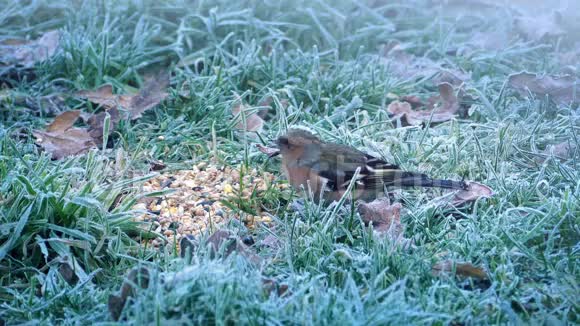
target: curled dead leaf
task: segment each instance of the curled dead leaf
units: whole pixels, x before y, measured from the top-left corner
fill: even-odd
[[[368,203],[361,202],[358,206],[358,210],[365,225],[373,224],[373,228],[378,234],[386,236],[395,241],[398,241],[402,239],[403,229],[400,219],[400,214],[402,206],[398,203],[391,205],[388,197],[387,197],[377,199],[372,202]]]
[[[414,79],[431,78],[435,84],[446,82],[457,86],[470,79],[470,75],[457,69],[445,68],[440,64],[426,57],[418,57],[407,52],[404,45],[396,41],[392,41],[383,46],[382,53],[383,61],[393,75],[405,79]]]
[[[150,279],[150,273],[148,269],[144,267],[137,267],[132,269],[121,287],[119,295],[109,295],[108,308],[113,320],[117,321],[120,317],[127,300],[129,297],[133,297],[136,293],[136,286],[145,289],[149,287]]]
[[[160,171],[166,168],[167,166],[164,162],[160,160],[156,160],[152,159],[149,163],[149,170],[152,171]]]
[[[277,237],[273,235],[268,235],[261,241],[261,245],[273,249],[277,249],[282,246],[280,239]]]
[[[516,18],[514,22],[516,29],[529,40],[538,41],[547,38],[555,38],[563,36],[567,34],[566,30],[562,27],[562,14],[556,11],[549,14],[537,15],[525,15]]]
[[[78,277],[75,273],[69,262],[65,261],[59,263],[59,267],[58,270],[60,274],[63,278],[70,286],[74,286],[78,281]]]
[[[51,153],[53,159],[57,160],[69,156],[81,154],[96,146],[92,138],[89,134],[86,129],[75,128],[71,128],[63,132],[56,132],[34,131],[33,134],[36,138],[37,144],[41,146],[46,152]]]
[[[540,97],[548,96],[556,103],[562,105],[580,104],[580,80],[570,75],[560,76],[540,76],[536,74],[525,72],[510,75],[508,79],[508,84],[518,92],[521,96],[526,96],[530,93]]]
[[[116,108],[118,106],[125,108],[129,107],[131,99],[133,95],[117,95],[113,94],[113,89],[111,85],[104,85],[95,90],[83,90],[76,93],[76,95],[80,97],[85,98],[91,102],[95,103],[102,106],[106,109]]]
[[[387,108],[387,112],[392,116],[394,120],[400,120],[403,126],[412,125],[419,125],[426,122],[439,123],[451,120],[457,115],[464,117],[467,115],[467,109],[461,105],[460,100],[456,94],[452,85],[448,83],[442,83],[438,86],[440,95],[429,99],[427,104],[425,104],[425,110],[420,110],[414,109],[419,107],[423,103],[416,96],[408,97],[404,97],[412,102],[392,101]],[[461,91],[458,93],[461,95]]]
[[[15,64],[28,68],[33,66],[37,63],[42,62],[54,55],[59,46],[60,40],[60,35],[59,31],[53,30],[44,33],[39,39],[31,41],[24,41],[14,40],[3,43],[0,49],[0,61],[9,64]]]
[[[46,129],[47,132],[61,132],[71,128],[80,116],[81,112],[80,110],[70,111],[64,112],[57,116],[53,121],[53,122],[48,125]]]
[[[87,123],[89,126],[89,133],[96,143],[101,144],[103,141],[105,120],[108,114],[110,116],[109,135],[113,133],[121,119],[119,110],[115,106],[106,111],[93,115],[88,119]]]
[[[182,237],[179,243],[180,252],[180,256],[181,258],[190,257],[194,254],[197,244],[196,240],[194,236],[190,234],[187,235],[183,237]]]
[[[63,113],[56,117],[52,123],[47,127],[47,131],[36,130],[32,132],[36,139],[36,143],[41,146],[44,150],[52,155],[52,158],[57,160],[69,156],[81,154],[96,146],[94,140],[89,133],[87,129],[72,127],[80,115],[80,111],[70,111]]]
[[[489,187],[480,183],[472,182],[467,182],[468,189],[462,190],[456,193],[455,194],[452,200],[453,205],[457,206],[469,202],[474,201],[480,198],[491,198],[493,195],[493,190]]]
[[[130,113],[130,119],[133,120],[140,118],[144,112],[156,106],[164,100],[169,95],[166,90],[170,82],[170,77],[169,73],[161,73],[156,76],[150,78],[136,96],[132,97],[128,109]]]
[[[269,95],[265,97],[258,103],[259,108],[260,107],[264,107],[267,109],[258,110],[258,114],[262,119],[266,119],[267,114],[268,112],[273,110],[275,102],[279,104],[280,109],[286,110],[285,109],[289,106],[289,102],[286,98],[278,99],[278,102],[271,96]]]
[[[235,235],[231,232],[226,230],[216,230],[207,240],[205,245],[209,247],[211,255],[214,257],[220,254],[224,257],[227,257],[234,252],[236,252],[241,255],[247,258],[251,262],[257,265],[261,264],[261,259],[256,255]]]
[[[474,266],[469,263],[457,263],[451,260],[446,260],[435,264],[432,268],[432,275],[437,276],[454,272],[456,276],[468,278],[483,279],[488,279],[487,275],[483,268]]]
[[[77,96],[84,98],[103,107],[108,110],[117,109],[119,106],[128,112],[128,117],[120,116],[118,120],[125,119],[129,119],[134,120],[140,118],[144,112],[156,106],[164,100],[168,95],[166,89],[169,84],[169,74],[163,73],[156,77],[150,78],[143,86],[137,94],[121,94],[119,95],[113,94],[113,90],[111,85],[105,85],[93,91],[84,90],[76,93]],[[117,114],[110,113],[112,117]]]
[[[240,97],[236,96],[235,104],[232,108],[232,114],[237,121],[235,128],[242,130],[253,132],[261,132],[263,128],[265,122],[259,114],[260,110],[245,105]]]
[[[286,284],[282,284],[275,280],[276,279],[268,278],[263,278],[262,281],[263,288],[269,296],[271,293],[275,293],[279,296],[284,296],[288,291],[288,285]]]
[[[546,159],[552,155],[558,159],[563,161],[568,159],[568,158],[572,157],[572,153],[576,150],[576,145],[568,141],[553,145],[549,145],[542,153],[543,155],[537,159],[537,163],[543,163]]]
[[[277,148],[272,148],[264,146],[260,144],[256,144],[256,148],[257,147],[259,151],[269,156],[270,158],[276,156],[280,154],[280,150]]]

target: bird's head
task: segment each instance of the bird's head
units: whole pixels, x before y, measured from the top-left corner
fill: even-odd
[[[300,128],[294,127],[289,129],[286,134],[279,137],[276,142],[279,148],[282,153],[297,148],[320,144],[321,142],[320,138],[312,131],[305,128]]]

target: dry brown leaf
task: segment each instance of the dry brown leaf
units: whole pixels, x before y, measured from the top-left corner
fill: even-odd
[[[562,16],[558,11],[549,14],[539,15],[527,15],[516,18],[514,23],[517,30],[529,40],[538,41],[547,38],[554,38],[566,35],[566,31],[562,27]]]
[[[266,119],[268,112],[273,110],[273,108],[274,100],[272,96],[267,96],[261,100],[258,104],[259,107],[267,107],[267,109],[263,109],[258,111],[257,113],[262,119]],[[285,109],[289,106],[289,102],[287,99],[283,98],[278,100],[281,107],[281,109]]]
[[[580,103],[580,80],[570,75],[562,76],[551,76],[547,75],[543,76],[539,76],[535,74],[526,72],[522,72],[520,73],[509,75],[508,81],[509,85],[517,91],[521,96],[527,96],[530,92],[537,96],[542,97],[549,96],[555,103],[563,105],[577,104]]]
[[[382,51],[385,63],[393,74],[399,78],[408,79],[418,79],[431,77],[433,82],[437,84],[446,82],[457,86],[470,79],[470,75],[459,70],[443,68],[441,65],[428,58],[420,58],[406,52],[403,45],[395,41],[385,44]]]
[[[194,236],[190,234],[187,235],[183,237],[182,237],[179,243],[180,253],[180,258],[184,258],[188,255],[189,255],[188,259],[189,258],[195,253],[195,249],[197,246],[197,242]]]
[[[388,196],[374,200],[373,202],[367,203],[361,202],[358,206],[358,210],[365,225],[373,224],[373,228],[378,234],[387,236],[391,239],[397,241],[402,239],[403,229],[400,219],[400,214],[402,206],[398,203],[391,205]]]
[[[576,150],[576,146],[570,142],[566,141],[558,144],[549,146],[542,152],[543,156],[538,158],[536,162],[542,163],[549,157],[552,155],[560,160],[565,160],[571,157],[572,153]]]
[[[58,31],[47,31],[39,39],[27,42],[25,41],[11,40],[3,42],[3,46],[0,53],[0,60],[10,64],[15,64],[27,67],[31,67],[35,64],[44,61],[53,56],[59,46],[60,34]]]
[[[110,117],[109,135],[113,133],[121,119],[120,113],[117,108],[114,107],[104,112],[101,112],[95,115],[93,115],[88,119],[87,123],[89,127],[88,131],[90,135],[98,144],[102,144],[103,140],[104,124],[107,113],[111,116]]]
[[[493,190],[489,187],[485,185],[479,183],[473,182],[467,182],[468,187],[466,190],[462,190],[456,193],[452,201],[453,205],[459,205],[463,204],[467,202],[474,201],[480,198],[491,198],[493,195]]]
[[[55,120],[47,127],[47,131],[36,130],[32,132],[36,138],[36,142],[47,152],[51,154],[53,159],[60,159],[69,156],[83,153],[97,146],[87,129],[77,128],[72,127],[80,115],[80,112],[70,111],[74,113],[65,112],[55,118]]]
[[[261,152],[271,157],[278,156],[276,155],[280,154],[280,150],[277,148],[272,148],[264,146],[260,144],[256,144],[256,146],[260,152]]]
[[[288,291],[288,285],[286,284],[281,284],[274,279],[270,278],[263,278],[262,281],[263,288],[269,296],[272,292],[276,293],[279,297],[285,295]]]
[[[69,262],[64,261],[59,263],[59,266],[58,270],[60,274],[63,278],[70,286],[74,286],[78,281],[78,277],[72,267],[71,267]]]
[[[456,276],[464,277],[468,277],[478,279],[488,279],[487,275],[483,268],[474,266],[469,263],[457,263],[451,260],[446,260],[436,264],[432,267],[432,271],[433,275],[438,276],[443,274],[455,272]]]
[[[425,110],[415,110],[412,106],[418,107],[421,102],[417,97],[406,97],[412,103],[397,101],[391,102],[387,108],[387,112],[392,115],[394,120],[400,119],[403,125],[419,125],[431,121],[431,123],[439,123],[451,120],[457,115],[466,116],[466,110],[461,106],[458,97],[456,96],[452,85],[448,83],[440,83],[439,88],[440,96],[430,98],[427,104],[425,104]]]
[[[274,249],[277,249],[282,245],[278,237],[276,237],[272,235],[268,235],[261,241],[261,245],[264,246]]]
[[[223,257],[228,257],[231,253],[236,252],[241,255],[245,257],[250,261],[255,264],[259,265],[261,261],[260,257],[251,252],[251,250],[236,236],[232,232],[225,230],[217,230],[208,238],[206,242],[206,246],[210,245],[210,252],[212,256],[216,256],[222,250]]]
[[[114,321],[118,321],[128,298],[134,296],[136,291],[135,286],[138,286],[144,289],[149,288],[150,278],[150,274],[148,269],[144,267],[137,267],[132,269],[121,287],[119,295],[110,294],[108,302],[108,308],[112,318]]]
[[[474,50],[500,51],[504,49],[513,44],[513,36],[501,29],[479,32],[474,33],[468,41],[468,45],[466,50],[459,53],[461,54],[468,55],[472,54]]]
[[[149,170],[152,171],[160,171],[166,168],[167,166],[163,161],[159,160],[152,159],[149,163]]]
[[[47,126],[46,131],[49,132],[53,132],[64,131],[72,127],[79,117],[81,113],[80,109],[71,111],[64,112],[59,115],[54,119],[52,123]]]
[[[117,95],[113,94],[113,89],[111,85],[104,85],[93,91],[85,90],[77,92],[77,96],[85,98],[91,102],[95,103],[102,106],[106,109],[116,108],[118,106],[125,108],[129,108],[131,100],[134,95]]]
[[[156,106],[164,100],[169,95],[166,90],[170,82],[170,75],[167,73],[162,73],[149,79],[137,95],[131,98],[130,106],[128,108],[131,120],[134,120],[140,118],[144,112]]]
[[[161,74],[161,75],[151,78],[146,82],[141,90],[136,94],[121,94],[119,95],[113,94],[113,90],[111,85],[105,85],[93,91],[86,90],[77,92],[77,96],[85,98],[92,102],[100,105],[109,110],[121,107],[127,111],[129,115],[129,119],[134,120],[140,118],[144,112],[156,106],[168,96],[166,89],[169,84],[169,74]],[[111,112],[111,116],[115,115]]]
[[[255,109],[246,105],[242,102],[241,98],[237,97],[235,104],[232,108],[232,114],[238,121],[235,127],[239,129],[251,132],[261,132],[264,125],[264,121]]]

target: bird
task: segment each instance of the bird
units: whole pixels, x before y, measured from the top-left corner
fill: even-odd
[[[378,198],[384,193],[385,187],[436,187],[450,189],[463,190],[467,189],[467,184],[463,181],[433,179],[425,174],[403,170],[397,165],[389,163],[382,159],[368,154],[352,147],[342,144],[322,141],[313,131],[305,128],[292,127],[287,130],[286,134],[279,136],[275,142],[279,151],[270,156],[281,155],[282,159],[281,165],[290,185],[297,190],[311,191],[316,202],[320,200],[338,201],[342,198],[352,182],[354,182],[352,189],[352,199],[371,200]]]

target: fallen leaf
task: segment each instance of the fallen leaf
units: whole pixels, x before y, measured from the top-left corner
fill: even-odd
[[[521,96],[527,96],[530,92],[535,95],[541,97],[547,96],[558,104],[565,105],[576,104],[580,103],[580,80],[570,75],[560,76],[548,76],[550,75],[539,76],[536,74],[525,72],[509,75],[508,81],[509,85],[517,91]]]
[[[179,243],[180,253],[180,258],[185,258],[188,254],[190,257],[194,254],[197,244],[196,240],[194,236],[190,234],[187,235],[183,237],[182,237]]]
[[[260,144],[256,144],[256,146],[260,152],[261,152],[269,156],[269,157],[273,157],[278,155],[280,154],[280,150],[277,148],[272,148],[264,146]]]
[[[555,145],[551,145],[546,148],[542,153],[543,155],[537,159],[537,162],[542,163],[551,156],[553,156],[562,161],[567,159],[571,157],[573,152],[576,150],[576,146],[570,142],[566,141]]]
[[[458,191],[454,196],[452,200],[453,205],[459,205],[463,204],[467,202],[474,201],[480,198],[491,198],[493,195],[493,190],[489,187],[485,185],[479,183],[473,182],[467,182],[468,189],[464,190]]]
[[[47,31],[39,39],[32,41],[25,42],[12,40],[3,42],[2,47],[0,50],[0,57],[2,61],[8,64],[15,64],[29,68],[40,62],[44,61],[53,56],[59,46],[60,34],[58,31]]]
[[[460,103],[458,96],[456,95],[452,85],[448,83],[440,83],[439,88],[440,95],[430,98],[427,104],[425,104],[425,110],[418,110],[413,108],[413,104],[418,109],[420,101],[417,97],[410,97],[411,103],[408,102],[396,101],[391,102],[387,108],[387,112],[393,117],[393,120],[400,120],[404,126],[409,125],[419,125],[426,122],[437,123],[448,121],[459,115],[463,117],[467,115],[466,109]]]
[[[130,105],[131,100],[134,95],[117,95],[113,94],[113,89],[111,85],[104,85],[95,90],[91,91],[87,90],[80,91],[75,94],[80,97],[85,98],[91,102],[95,103],[102,106],[106,109],[116,108],[119,106],[127,109]]]
[[[273,105],[275,102],[274,98],[269,95],[265,97],[258,103],[258,107],[265,107],[266,109],[259,110],[257,113],[262,119],[266,119],[267,114],[268,112],[273,110]],[[284,98],[280,99],[279,100],[279,104],[281,109],[285,110],[289,105],[289,103],[288,99]]]
[[[210,246],[210,256],[215,257],[220,253],[224,258],[229,256],[231,253],[236,252],[241,255],[245,257],[250,261],[255,264],[259,265],[261,263],[261,259],[258,256],[251,252],[249,248],[236,236],[232,232],[225,230],[217,230],[208,238],[206,242],[206,246]]]
[[[508,33],[504,30],[500,29],[495,29],[482,32],[475,32],[466,43],[465,47],[461,48],[457,54],[470,57],[478,50],[495,51],[501,51],[514,44],[514,37]]]
[[[470,79],[470,75],[457,69],[445,68],[440,64],[426,57],[418,57],[406,52],[403,45],[395,41],[385,44],[382,51],[383,63],[388,66],[390,72],[396,76],[403,79],[414,79],[431,78],[435,84],[446,82],[457,86]]]
[[[264,246],[268,247],[272,249],[278,249],[281,245],[280,239],[272,235],[268,235],[261,241],[261,245]]]
[[[108,300],[108,309],[112,319],[115,321],[118,321],[121,315],[123,309],[126,302],[126,300],[125,300],[119,296],[111,294],[110,293]]]
[[[269,296],[271,293],[275,292],[278,296],[282,296],[288,292],[288,285],[286,284],[281,284],[274,279],[270,278],[263,278],[262,281],[263,288]]]
[[[113,133],[116,127],[121,120],[120,112],[117,108],[113,107],[106,111],[93,115],[86,121],[89,126],[88,131],[90,135],[99,145],[103,143],[104,129],[104,122],[108,112],[110,116],[109,135]]]
[[[517,17],[514,22],[516,29],[529,40],[538,41],[547,38],[555,38],[563,36],[567,34],[565,30],[562,27],[562,14],[556,11],[552,13],[540,15],[528,15]]]
[[[388,197],[384,197],[375,200],[370,203],[361,202],[358,206],[358,210],[365,225],[373,224],[373,228],[378,234],[386,236],[393,240],[398,241],[402,239],[403,229],[400,219],[400,213],[402,206],[398,203],[391,205]]]
[[[170,82],[170,75],[167,73],[162,73],[149,79],[137,95],[131,98],[130,104],[128,108],[131,120],[134,120],[140,118],[144,112],[156,106],[161,102],[169,95],[166,90]]]
[[[93,91],[89,91],[85,90],[77,92],[77,96],[85,98],[92,102],[100,105],[109,110],[116,109],[120,107],[127,111],[129,116],[127,118],[120,116],[119,119],[129,119],[134,120],[140,118],[144,112],[156,106],[168,96],[166,89],[169,84],[169,74],[164,73],[149,79],[137,94],[123,94],[117,95],[113,94],[113,90],[111,85],[105,85]],[[116,114],[111,113],[111,117]]]
[[[79,111],[65,112],[56,117],[54,121],[47,127],[47,131],[36,130],[32,132],[36,138],[36,142],[47,152],[51,154],[53,159],[57,160],[68,156],[80,154],[85,152],[92,148],[96,147],[94,140],[89,133],[87,129],[72,127],[80,115]]]
[[[150,171],[160,171],[166,168],[167,167],[165,163],[163,161],[157,160],[152,160],[149,162],[150,166]]]
[[[242,100],[239,96],[236,96],[235,104],[232,108],[232,114],[237,121],[239,119],[235,127],[239,129],[251,132],[261,132],[263,128],[264,124],[264,120],[260,116],[255,108],[250,107],[244,104]]]
[[[62,132],[72,127],[79,117],[81,113],[80,109],[71,111],[64,112],[59,115],[54,119],[52,123],[47,126],[46,131],[49,132]]]
[[[66,282],[71,286],[74,286],[78,281],[78,277],[75,273],[73,269],[69,264],[68,262],[61,262],[60,261],[58,270],[61,275]]]
[[[123,283],[119,295],[110,295],[108,302],[108,308],[110,313],[113,320],[117,321],[121,314],[126,302],[129,297],[133,297],[135,295],[136,291],[135,287],[137,286],[145,289],[149,287],[150,279],[150,274],[148,269],[144,267],[137,267],[132,269],[126,279]]]
[[[435,264],[432,268],[432,275],[438,276],[443,274],[455,272],[456,276],[464,277],[468,277],[478,279],[488,279],[487,275],[483,268],[474,266],[469,263],[457,263],[451,260],[446,260]]]

